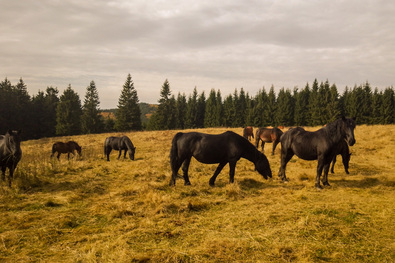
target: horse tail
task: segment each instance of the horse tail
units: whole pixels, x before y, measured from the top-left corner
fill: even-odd
[[[170,162],[172,170],[172,171],[176,171],[177,169],[177,164],[179,160],[178,155],[178,149],[177,142],[179,139],[183,134],[184,133],[178,132],[174,137],[172,141],[172,144],[170,152]]]
[[[56,143],[54,143],[52,147],[52,152],[51,157],[53,157],[56,151]]]

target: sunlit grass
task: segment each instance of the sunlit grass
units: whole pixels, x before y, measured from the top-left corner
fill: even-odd
[[[23,157],[16,171],[16,178],[11,189],[4,183],[0,182],[0,261],[9,262],[37,261],[52,262],[228,262],[232,261],[263,262],[391,262],[395,260],[394,250],[395,164],[392,159],[395,153],[395,125],[382,126],[358,126],[355,132],[357,143],[351,149],[350,175],[345,174],[340,157],[337,162],[334,175],[329,175],[330,186],[319,192],[314,187],[316,162],[304,161],[294,157],[287,166],[288,183],[282,183],[277,177],[280,162],[279,145],[274,156],[271,155],[271,144],[266,144],[265,151],[273,171],[273,179],[266,180],[254,170],[253,164],[242,158],[236,165],[235,184],[229,184],[228,165],[218,176],[215,187],[210,187],[208,183],[217,165],[205,165],[193,160],[190,167],[191,186],[183,186],[183,179],[178,179],[175,187],[168,187],[170,177],[169,154],[172,137],[179,131],[126,132],[137,148],[134,162],[127,159],[116,160],[117,153],[113,152],[108,163],[104,158],[103,143],[108,134],[88,135],[59,138],[51,138],[22,142]],[[59,160],[50,158],[52,144],[57,140],[65,141],[70,139],[76,140],[82,147],[82,158],[75,157],[69,160],[63,154]],[[213,128],[200,131],[211,133],[222,133],[227,128]],[[243,129],[230,129],[241,134]]]

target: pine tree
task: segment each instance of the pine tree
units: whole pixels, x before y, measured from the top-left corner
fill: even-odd
[[[162,86],[160,93],[160,96],[158,108],[154,114],[152,115],[148,124],[149,129],[159,130],[174,129],[176,126],[176,104],[174,96],[171,95],[170,85],[167,78]]]
[[[276,105],[276,95],[274,91],[274,86],[272,85],[269,91],[268,96],[267,103],[265,106],[265,108],[263,114],[263,121],[262,125],[265,126],[275,126]]]
[[[310,126],[314,126],[323,125],[321,122],[321,114],[320,109],[321,105],[319,99],[318,87],[318,83],[317,79],[315,79],[312,86],[309,99],[309,110],[310,114],[309,123]]]
[[[255,99],[255,104],[253,108],[253,121],[252,125],[259,127],[264,126],[263,116],[265,108],[265,104],[266,106],[268,102],[268,96],[264,88],[263,89],[259,91]]]
[[[80,99],[78,95],[71,87],[70,84],[67,89],[65,89],[63,94],[61,95],[60,100],[57,106],[57,116],[56,135],[76,135],[81,133],[81,118],[82,112]]]
[[[204,90],[199,97],[197,103],[197,127],[199,128],[203,128],[204,126],[205,112],[206,104],[206,100]]]
[[[382,108],[383,124],[393,124],[395,121],[395,95],[393,87],[389,87],[384,90],[382,100]]]
[[[228,95],[225,99],[224,101],[223,108],[223,123],[225,126],[226,127],[233,127],[234,114],[235,114],[234,108],[234,104],[232,95]]]
[[[333,84],[330,89],[330,94],[329,103],[327,104],[327,108],[326,110],[328,114],[328,118],[327,123],[332,122],[339,118],[341,113],[340,108],[339,100],[339,96],[336,85],[334,84]]]
[[[214,89],[212,89],[206,102],[205,116],[204,123],[204,127],[215,127],[216,123],[216,101],[216,93]]]
[[[198,108],[197,103],[198,97],[197,88],[195,87],[193,91],[192,95],[189,96],[187,105],[186,124],[186,128],[197,128],[197,116]]]
[[[214,126],[217,127],[221,126],[223,122],[223,109],[222,98],[220,90],[218,90],[216,96],[216,107],[215,122]]]
[[[176,128],[179,129],[184,129],[185,127],[185,121],[187,109],[187,103],[185,94],[182,94],[182,96],[179,92],[177,97],[176,104]]]
[[[44,122],[45,132],[41,135],[47,137],[51,137],[56,135],[57,113],[56,114],[59,101],[59,97],[58,96],[59,92],[57,88],[54,88],[51,86],[46,89],[44,105],[45,111],[45,118]]]
[[[138,106],[139,101],[136,90],[130,74],[128,74],[127,78],[124,84],[118,103],[118,107],[116,113],[115,129],[118,131],[141,130],[142,128],[141,115],[141,111],[139,105]]]
[[[275,126],[281,125],[284,126],[292,126],[294,117],[293,115],[294,111],[294,104],[293,99],[291,93],[288,89],[286,91],[283,87],[279,92],[277,100],[277,108],[275,118]]]
[[[304,89],[299,92],[295,88],[294,93],[295,104],[294,115],[294,124],[300,126],[307,126],[309,121],[308,107],[310,92],[309,84],[307,83]]]
[[[91,81],[89,86],[87,88],[83,108],[83,114],[81,118],[82,126],[82,132],[86,134],[97,133],[101,132],[104,128],[104,124],[103,119],[100,113],[99,105],[100,105],[98,92],[94,81]]]
[[[382,101],[383,93],[378,91],[378,88],[376,87],[372,96],[372,115],[371,124],[383,124],[384,122],[383,114],[382,113],[383,105]]]

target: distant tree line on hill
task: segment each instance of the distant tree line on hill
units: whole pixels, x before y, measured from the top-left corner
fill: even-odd
[[[204,92],[198,94],[196,87],[190,96],[178,93],[177,97],[171,94],[170,85],[166,79],[161,89],[158,110],[152,115],[146,129],[155,130],[218,127],[222,126],[231,127],[238,127],[253,126],[257,127],[268,126],[320,126],[335,120],[341,116],[357,117],[357,124],[393,124],[395,120],[395,111],[394,90],[392,86],[380,92],[376,87],[373,92],[368,81],[362,85],[351,88],[346,87],[343,94],[339,94],[335,84],[331,84],[327,81],[320,83],[315,79],[310,88],[309,82],[303,89],[295,88],[291,90],[283,88],[276,95],[273,85],[268,92],[263,88],[253,97],[246,93],[242,87],[239,92],[236,88],[233,94],[229,94],[223,99],[220,91],[211,90],[207,99]]]
[[[373,91],[368,82],[352,88],[346,87],[343,94],[339,94],[335,84],[331,84],[327,81],[319,83],[315,79],[311,86],[308,82],[303,89],[294,88],[293,90],[282,88],[276,95],[273,85],[267,92],[263,87],[255,96],[251,96],[242,89],[237,90],[223,98],[220,91],[211,90],[207,98],[204,92],[199,94],[196,87],[188,97],[184,94],[177,93],[177,97],[171,93],[170,84],[167,79],[161,86],[159,104],[153,106],[146,103],[140,103],[130,73],[128,75],[120,95],[117,108],[113,110],[101,110],[98,92],[94,80],[88,85],[83,103],[78,95],[69,85],[60,96],[57,88],[47,87],[46,92],[40,91],[32,97],[28,94],[26,85],[22,79],[14,86],[7,78],[0,83],[0,134],[4,134],[9,129],[18,129],[23,130],[23,139],[107,132],[139,130],[156,130],[198,128],[212,127],[277,126],[316,126],[323,125],[336,119],[341,115],[357,117],[357,124],[395,124],[395,101],[394,88],[390,86],[380,92],[376,87]]]

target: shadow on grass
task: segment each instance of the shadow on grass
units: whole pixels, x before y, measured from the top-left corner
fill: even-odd
[[[329,180],[334,183],[339,187],[360,188],[365,188],[363,189],[375,187],[380,185],[390,187],[395,187],[395,181],[388,180],[381,180],[377,178],[372,177],[368,177],[361,180],[343,180],[345,179],[337,180],[335,179]]]

